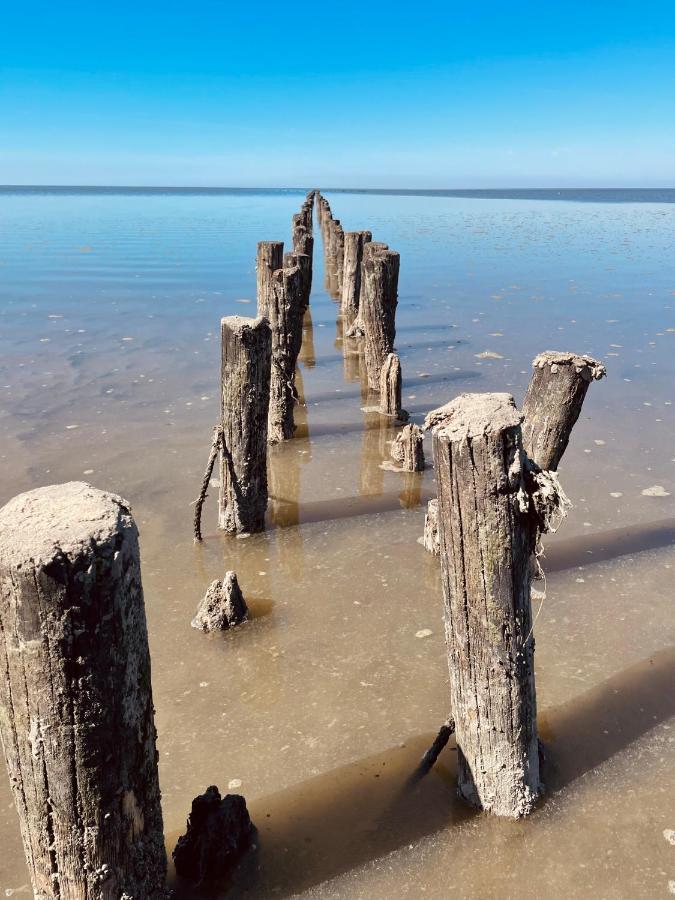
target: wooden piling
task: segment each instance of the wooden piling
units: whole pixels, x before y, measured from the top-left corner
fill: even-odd
[[[423,446],[423,431],[417,424],[410,424],[403,427],[392,444],[391,453],[392,458],[400,463],[402,469],[406,471],[417,472],[423,471],[425,467],[425,460]]]
[[[147,634],[136,524],[125,500],[79,481],[36,489],[12,499],[0,512],[0,730],[34,894],[39,900],[145,898],[163,898],[166,869]]]
[[[545,351],[533,360],[533,373],[523,405],[523,445],[526,453],[541,469],[556,470],[568,444],[571,431],[579,416],[590,383],[606,375],[606,368],[592,357],[569,352]]]
[[[364,245],[372,241],[372,234],[368,231],[359,231],[355,232],[344,232],[344,257],[341,302],[341,311],[348,328],[352,323],[358,314],[361,283],[361,267]]]
[[[257,306],[259,311],[261,307],[267,309],[273,302],[273,292],[272,281],[274,272],[283,267],[284,242],[272,241],[260,241],[257,246],[256,268],[257,282]]]
[[[402,409],[402,375],[399,357],[394,353],[388,353],[381,368],[379,389],[380,395],[380,414],[400,419],[407,418]]]
[[[221,453],[220,472],[219,528],[231,533],[245,533],[263,530],[267,498],[267,426],[269,407],[272,333],[268,321],[260,316],[256,319],[234,316],[221,319],[221,418],[224,448]]]
[[[530,588],[530,558],[537,536],[524,481],[521,420],[510,394],[466,394],[426,417],[431,428],[439,496],[438,522],[452,710],[457,732],[459,793],[471,803],[497,815],[515,817],[529,813],[540,791]]]
[[[395,334],[395,317],[398,295],[398,281],[400,258],[397,252],[389,250],[371,250],[373,243],[364,245],[363,264],[363,275],[365,282],[361,315],[363,325],[365,360],[369,389],[379,392],[382,367],[388,354],[393,353]]]
[[[296,265],[291,267],[279,269],[273,274],[271,285],[272,290],[267,293],[268,304],[259,303],[258,315],[266,318],[270,325],[272,337],[271,368],[267,439],[271,444],[291,438],[295,429],[293,412],[295,400],[295,368],[302,341],[302,270]],[[294,261],[298,256],[286,254],[285,258],[291,256]]]

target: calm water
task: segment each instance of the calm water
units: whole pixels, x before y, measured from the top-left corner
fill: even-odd
[[[291,219],[305,191],[0,190],[0,353],[2,504],[20,490],[80,478],[129,498],[141,530],[167,839],[173,847],[194,796],[212,783],[244,793],[260,833],[260,849],[232,895],[334,898],[549,897],[651,898],[668,895],[675,872],[675,848],[663,833],[675,827],[675,620],[672,601],[675,530],[675,192],[452,192],[411,194],[325,192],[347,231],[364,228],[402,253],[397,345],[404,371],[404,404],[415,419],[462,391],[510,390],[521,403],[533,356],[542,349],[569,349],[602,357],[610,375],[591,389],[560,473],[575,507],[561,532],[547,542],[548,595],[536,621],[540,730],[547,744],[547,798],[526,822],[504,823],[468,811],[454,797],[452,748],[426,780],[412,787],[407,778],[449,710],[438,564],[419,545],[426,501],[434,492],[433,469],[407,476],[387,468],[388,444],[396,432],[364,408],[357,357],[344,352],[335,304],[323,290],[322,247],[316,231],[314,287],[298,375],[306,406],[298,411],[298,437],[270,453],[270,521],[267,533],[239,541],[217,533],[214,489],[205,509],[204,546],[192,545],[191,516],[218,411],[219,318],[230,313],[255,314],[255,246],[258,239],[289,239]],[[209,581],[235,568],[255,619],[224,638],[197,634],[188,624]],[[0,891],[30,893],[9,785],[0,781]]]

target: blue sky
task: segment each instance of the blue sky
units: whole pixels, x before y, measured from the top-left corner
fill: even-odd
[[[675,1],[569,0],[399,3],[361,2],[248,3],[196,2],[34,3],[6,3],[0,25],[0,183],[360,187],[675,186]]]

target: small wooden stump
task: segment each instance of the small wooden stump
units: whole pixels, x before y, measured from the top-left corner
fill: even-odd
[[[446,634],[450,673],[451,705],[457,733],[459,793],[472,804],[500,816],[518,817],[530,812],[540,791],[530,592],[530,558],[538,534],[524,478],[521,427],[522,418],[509,394],[466,394],[428,416],[427,422],[433,427],[433,444],[439,492],[439,541],[446,614]]]
[[[364,344],[366,368],[369,388],[374,391],[379,391],[381,371],[387,356],[393,352],[395,335],[395,317],[398,293],[398,281],[400,258],[398,253],[388,250],[379,251],[371,250],[373,243],[364,246],[363,267],[365,285],[361,315],[365,340]]]
[[[425,517],[424,532],[422,540],[424,548],[433,555],[438,556],[440,553],[440,549],[438,527],[438,499],[431,499],[428,503],[427,510]]]
[[[401,419],[408,418],[402,409],[402,375],[399,357],[394,353],[389,353],[384,360],[381,370],[379,386],[380,398],[380,414]]]
[[[223,631],[242,623],[248,619],[248,609],[237,579],[235,572],[229,570],[222,581],[217,579],[212,582],[200,604],[191,624],[193,628],[206,632]]]
[[[392,444],[391,455],[394,460],[401,464],[402,469],[406,471],[417,472],[423,471],[425,467],[425,461],[423,445],[423,431],[417,424],[408,424],[399,433]]]
[[[263,530],[267,500],[267,426],[269,408],[272,335],[267,319],[231,316],[221,319],[222,358],[221,373],[221,416],[224,448],[221,454],[220,473],[219,528],[231,533],[245,533]]]
[[[605,367],[592,357],[569,352],[545,351],[533,360],[533,373],[523,405],[523,446],[527,455],[543,470],[556,470],[568,444],[572,429],[578,418],[590,383],[607,375]]]
[[[151,685],[150,659],[141,578],[138,532],[128,505],[123,499],[78,481],[31,490],[11,500],[0,512],[0,731],[35,898],[50,900],[61,898],[163,898],[166,868]]]
[[[283,267],[283,242],[269,241],[260,241],[257,246],[256,270],[257,280],[257,309],[269,308],[273,301],[273,288],[272,283],[274,272]]]
[[[172,854],[177,875],[202,887],[211,888],[230,875],[252,845],[256,830],[252,823],[243,796],[229,793],[223,800],[217,787],[212,785],[205,792],[194,799],[188,821],[186,834],[180,837]]]

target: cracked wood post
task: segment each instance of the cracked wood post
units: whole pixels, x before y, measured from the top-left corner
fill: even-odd
[[[364,245],[372,241],[372,234],[369,230],[344,233],[344,256],[341,301],[341,311],[348,328],[358,314],[361,279],[361,267]]]
[[[267,303],[258,303],[258,314],[269,321],[272,337],[271,354],[270,396],[269,403],[267,440],[272,444],[291,438],[295,430],[293,410],[295,401],[295,368],[302,341],[302,271],[298,265],[278,269],[273,275],[271,283],[272,290],[267,292]],[[297,259],[294,254],[286,254],[284,259],[290,262],[290,257]]]
[[[309,250],[309,254],[300,249],[296,249],[296,241],[294,236],[293,246],[294,246],[292,253],[286,253],[283,257],[283,267],[295,266],[299,266],[301,270],[301,289],[299,299],[300,309],[302,313],[308,308],[311,290],[312,276],[312,238],[308,241],[302,240],[297,242],[297,248],[305,247]]]
[[[220,464],[219,527],[230,533],[249,533],[263,530],[267,500],[267,424],[269,408],[272,334],[268,321],[260,316],[256,319],[230,315],[221,320],[221,417],[224,447],[221,451]]]
[[[346,336],[355,338],[364,337],[364,332],[363,317],[365,290],[365,282],[364,265],[366,256],[381,252],[389,249],[387,244],[380,242],[376,242],[369,240],[363,244],[362,253],[358,305],[358,312],[356,317],[352,322],[347,331]]]
[[[380,413],[387,416],[398,418],[407,418],[407,414],[402,411],[402,375],[399,357],[394,353],[389,353],[386,357],[381,369],[379,389],[380,393]]]
[[[313,261],[314,239],[311,230],[311,224],[307,227],[295,222],[296,217],[294,217],[292,239],[293,253],[299,256],[303,255],[308,258],[303,271],[303,308],[306,309],[309,305],[311,291],[313,270]]]
[[[422,472],[425,467],[425,461],[423,445],[423,431],[417,424],[410,424],[403,427],[392,443],[391,458],[400,463],[403,470],[413,472]]]
[[[526,454],[543,470],[556,470],[567,447],[572,429],[578,418],[590,383],[606,375],[606,368],[592,357],[569,352],[545,351],[533,359],[533,373],[523,405],[523,444]]]
[[[540,791],[530,592],[530,558],[537,535],[530,516],[522,511],[523,484],[522,418],[509,394],[466,394],[428,415],[426,424],[432,428],[434,456],[439,493],[439,540],[446,619],[446,638],[450,676],[451,707],[457,731],[459,792],[469,803],[501,816],[517,817],[530,812]]]
[[[39,900],[90,898],[96,900],[163,897],[166,871],[149,654],[136,524],[125,500],[79,481],[37,489],[13,498],[0,512],[0,731],[34,893]]]
[[[272,282],[274,272],[283,267],[283,242],[273,241],[260,241],[257,246],[256,270],[257,282],[257,293],[256,297],[258,312],[262,306],[266,309],[273,301],[272,295],[273,291]]]
[[[361,316],[363,325],[365,358],[368,386],[373,391],[379,391],[381,371],[387,357],[394,350],[395,328],[395,317],[398,295],[398,281],[400,257],[397,252],[389,250],[371,250],[373,243],[364,246],[363,267],[365,283]]]

